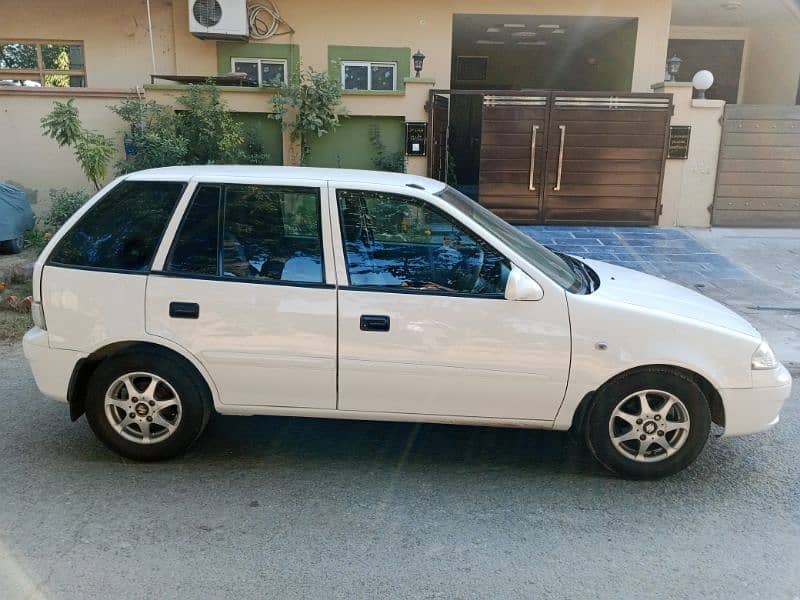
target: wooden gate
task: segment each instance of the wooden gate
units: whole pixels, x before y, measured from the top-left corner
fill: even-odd
[[[430,143],[430,150],[428,154],[428,171],[430,176],[441,181],[447,181],[448,151],[449,109],[449,97],[442,95],[433,95],[431,99],[431,106],[429,111]]]
[[[712,225],[758,227],[800,227],[800,106],[754,105],[727,105],[724,112],[717,180],[712,215]]]
[[[541,221],[541,204],[544,181],[545,149],[544,144],[549,95],[484,95],[482,114],[479,192],[480,203],[510,222],[528,223]]]
[[[479,191],[479,202],[512,223],[654,225],[658,220],[673,97],[666,94],[637,94],[609,95],[604,93],[531,91],[520,92],[464,91],[446,90],[451,93],[483,94]],[[432,92],[431,110],[433,146],[429,174],[442,180],[435,139],[441,135],[441,125],[437,126],[437,94]]]
[[[544,190],[542,221],[546,223],[587,223],[611,225],[656,225],[659,217],[661,192],[672,106],[671,95],[653,94],[630,94],[622,96],[611,96],[604,94],[558,92],[553,94],[548,127],[546,184]]]

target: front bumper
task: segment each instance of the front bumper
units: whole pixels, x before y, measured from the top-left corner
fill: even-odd
[[[38,327],[34,327],[26,333],[23,339],[23,349],[25,356],[29,363],[37,385],[42,394],[51,399],[63,402],[67,402],[69,384],[75,367],[78,361],[86,356],[84,353],[69,350],[50,348],[49,343],[48,333]]]
[[[791,393],[792,383],[791,375],[782,364],[775,369],[764,371],[753,371],[753,387],[741,389],[719,389],[725,412],[725,426],[724,437],[743,435],[768,430],[778,423],[780,410]]]

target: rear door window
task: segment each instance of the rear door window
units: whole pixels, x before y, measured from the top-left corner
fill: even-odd
[[[137,272],[148,271],[169,220],[185,187],[185,183],[174,182],[123,181],[112,189],[91,208],[63,237],[49,258],[49,264],[107,270]]]
[[[321,204],[319,188],[254,185],[226,185],[224,189],[224,206],[222,236],[222,275],[226,278],[273,282],[300,283],[323,283],[321,220]]]

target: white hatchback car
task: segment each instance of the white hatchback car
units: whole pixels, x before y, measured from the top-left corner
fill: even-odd
[[[203,166],[156,169],[120,177],[97,194],[54,236],[35,264],[33,327],[25,336],[24,349],[42,394],[69,403],[72,420],[84,413],[97,436],[116,452],[133,459],[156,460],[182,453],[202,433],[211,412],[241,415],[279,415],[505,426],[579,431],[601,464],[626,477],[651,478],[674,473],[692,462],[704,446],[713,420],[730,436],[761,431],[774,425],[791,387],[791,377],[756,330],[737,314],[693,291],[635,271],[551,252],[468,198],[440,182],[410,175],[345,170],[274,167]]]

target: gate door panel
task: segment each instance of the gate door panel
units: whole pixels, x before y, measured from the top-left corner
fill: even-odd
[[[449,113],[449,98],[438,94],[433,96],[433,101],[431,111],[431,148],[429,154],[429,161],[428,170],[431,177],[443,182],[447,182],[448,148]]]
[[[718,172],[711,225],[755,227],[800,227],[800,106],[756,105],[725,105]]]
[[[541,220],[541,205],[544,180],[546,125],[549,95],[534,93],[530,95],[486,95],[483,100],[481,138],[480,169],[480,203],[511,223],[535,223]]]
[[[660,211],[660,195],[671,112],[671,96],[655,94],[607,96],[584,93],[555,93],[549,119],[546,176],[543,197],[542,221],[546,223],[581,223],[633,225],[655,225]]]

